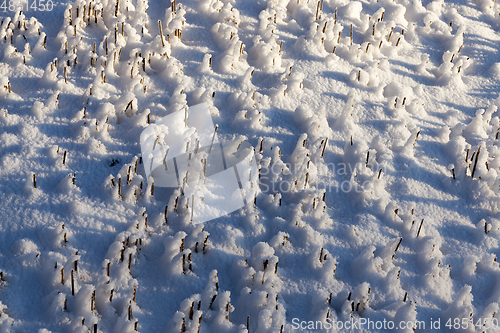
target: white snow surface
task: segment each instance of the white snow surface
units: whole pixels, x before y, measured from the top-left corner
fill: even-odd
[[[10,7],[0,7],[0,248],[0,332],[174,332],[317,332],[310,323],[354,320],[424,322],[415,332],[449,331],[476,332],[500,332],[499,326],[487,328],[482,323],[496,323],[500,306],[500,241],[500,146],[499,142],[500,72],[500,6],[496,1],[392,0],[181,0],[172,3],[161,0],[53,0],[49,11]],[[199,103],[207,103],[220,141],[248,141],[253,146],[260,169],[261,193],[243,208],[203,224],[192,225],[188,200],[179,189],[155,188],[153,179],[145,176],[139,137],[143,129],[168,115]],[[392,332],[365,326],[359,332]],[[440,329],[430,329],[440,319]],[[395,327],[406,333],[414,329]],[[184,126],[182,120],[169,126]]]

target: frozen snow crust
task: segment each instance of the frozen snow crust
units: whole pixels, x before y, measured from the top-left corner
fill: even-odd
[[[0,332],[315,332],[307,322],[420,322],[417,332],[431,331],[431,322],[441,321],[433,330],[471,332],[499,332],[493,325],[500,309],[500,268],[498,264],[500,225],[499,83],[500,6],[493,0],[467,1],[225,0],[146,1],[142,0],[54,1],[53,11],[0,10],[0,310]],[[262,192],[237,211],[202,224],[193,224],[189,199],[180,187],[164,193],[146,173],[139,140],[144,129],[173,113],[205,102],[222,142],[249,142],[259,171],[253,174]],[[363,326],[361,332],[394,331]],[[393,330],[414,332],[410,324]],[[172,133],[182,130],[171,123]]]

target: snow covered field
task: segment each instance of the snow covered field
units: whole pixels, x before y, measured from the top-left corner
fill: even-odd
[[[356,332],[499,332],[500,268],[498,263],[500,226],[500,111],[500,6],[496,1],[390,0],[355,1],[341,0],[181,0],[172,2],[160,0],[25,1],[21,12],[16,1],[0,1],[0,295],[0,332],[319,332],[348,331],[354,322]],[[203,224],[192,224],[189,200],[180,189],[160,188],[147,176],[139,139],[144,129],[170,114],[201,103],[207,103],[220,141],[249,142],[255,149],[261,193],[243,208]],[[169,123],[169,133],[184,128],[184,122]]]

